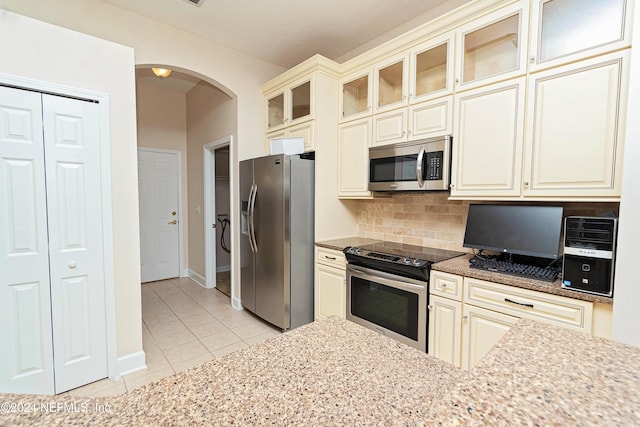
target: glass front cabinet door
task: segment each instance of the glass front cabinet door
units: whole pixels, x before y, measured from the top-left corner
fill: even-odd
[[[367,116],[371,114],[371,98],[372,90],[371,67],[352,74],[342,79],[340,85],[341,89],[340,96],[340,103],[341,109],[339,121],[347,121]]]
[[[388,58],[374,66],[374,114],[408,105],[408,52]]]
[[[460,47],[459,52],[460,57],[457,63],[456,78],[457,90],[463,90],[523,75],[526,71],[526,66],[528,23],[526,18],[527,2],[520,2],[473,21],[459,29],[457,36],[457,42]]]
[[[629,0],[539,0],[534,3],[532,11],[532,27],[533,35],[531,41],[530,70],[534,71],[560,65],[626,47],[630,45],[630,26],[626,22],[626,12]]]
[[[312,111],[313,83],[311,78],[306,78],[292,84],[277,92],[267,97],[267,124],[267,132],[273,131],[312,118]]]
[[[453,46],[454,42],[452,33],[429,41],[412,49],[411,52],[410,87],[409,93],[410,99],[410,103],[415,103],[446,95],[451,94],[453,90],[452,68]]]

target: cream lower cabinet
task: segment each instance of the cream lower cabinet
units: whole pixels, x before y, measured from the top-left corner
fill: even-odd
[[[519,318],[527,318],[599,336],[607,337],[610,333],[611,321],[611,306],[584,301],[467,277],[432,270],[430,278],[429,325],[429,354],[463,368],[470,369],[494,346]]]
[[[314,317],[316,320],[326,318],[330,316],[346,317],[346,261],[342,252],[329,249],[316,247],[315,252],[314,311]]]
[[[461,367],[465,369],[472,369],[476,364],[485,354],[489,352],[517,321],[518,317],[512,316],[466,304],[462,308],[462,322]]]

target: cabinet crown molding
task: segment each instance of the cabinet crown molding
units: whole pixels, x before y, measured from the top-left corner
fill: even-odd
[[[337,63],[319,54],[318,53],[274,78],[266,82],[261,85],[262,92],[266,93],[284,86],[292,81],[316,71],[320,71],[336,78],[340,77],[339,71]]]

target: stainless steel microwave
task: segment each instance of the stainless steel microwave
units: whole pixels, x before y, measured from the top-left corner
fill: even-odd
[[[450,182],[451,164],[452,135],[369,148],[369,190],[385,192],[392,191],[407,191],[448,190]]]

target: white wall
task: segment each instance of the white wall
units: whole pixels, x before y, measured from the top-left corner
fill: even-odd
[[[219,90],[205,83],[201,83],[187,93],[187,136],[188,168],[188,212],[190,224],[189,231],[189,269],[204,277],[205,273],[204,250],[204,207],[203,154],[203,146],[209,143],[229,135],[235,135],[237,131],[236,126],[236,100],[229,97]],[[236,188],[232,190],[232,195],[238,194],[237,184]],[[231,242],[232,248],[238,247]],[[196,212],[199,205],[200,213]],[[235,258],[239,259],[238,251]],[[231,217],[232,223],[236,221]],[[234,277],[239,277],[239,273]]]
[[[105,93],[109,98],[109,124],[112,171],[111,178],[113,213],[113,228],[117,356],[124,356],[142,351],[138,209],[134,58],[132,49],[70,31],[0,10],[0,58],[0,72],[12,75],[75,88]]]
[[[264,62],[192,34],[127,11],[100,0],[0,0],[0,53],[4,59],[0,62],[0,72],[81,88],[108,93],[111,100],[111,116],[112,158],[117,159],[112,180],[114,207],[114,229],[118,357],[142,351],[141,324],[138,205],[137,184],[135,86],[134,65],[164,65],[177,70],[187,71],[217,85],[235,98],[234,134],[238,147],[238,158],[247,158],[263,154],[263,99],[260,85],[283,71],[282,67]],[[133,50],[21,18],[4,10],[11,11],[86,34],[135,48]]]
[[[640,182],[640,123],[638,119],[640,115],[640,7],[633,9],[634,23],[632,45],[637,47],[632,51],[631,60],[626,135],[622,190],[622,199],[620,205],[620,215],[618,237],[617,257],[614,290],[614,306],[612,339],[640,347],[640,311],[638,307],[640,300],[640,275],[637,270],[638,260],[638,248],[640,241],[640,193],[637,188]]]
[[[187,164],[186,95],[181,92],[143,83],[138,79],[136,85],[137,138],[139,147],[155,148],[179,151],[181,156],[181,201],[183,210],[187,210]],[[183,254],[182,265],[180,266],[181,272],[188,267],[188,215],[183,211],[182,216],[183,242]]]

